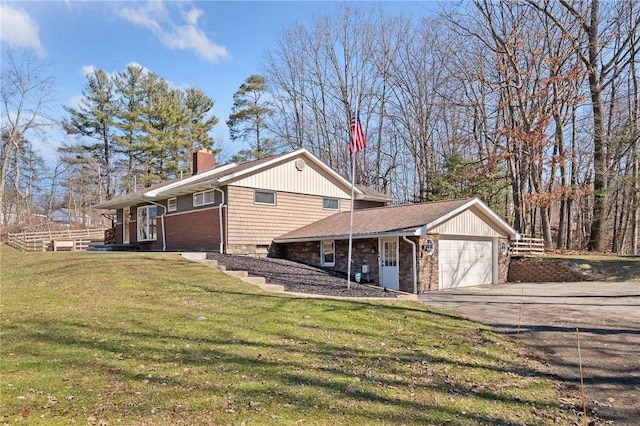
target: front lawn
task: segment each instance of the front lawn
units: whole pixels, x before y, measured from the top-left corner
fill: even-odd
[[[210,268],[186,261],[174,254],[58,252],[23,254],[4,248],[1,253],[1,377],[0,424],[135,424],[154,425],[247,424],[323,425],[348,424],[442,424],[453,425],[572,424],[577,420],[570,408],[560,406],[558,391],[550,380],[526,365],[532,365],[518,355],[514,346],[478,324],[410,302],[383,302],[310,299],[267,293]]]

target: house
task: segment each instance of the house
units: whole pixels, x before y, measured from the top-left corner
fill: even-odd
[[[97,208],[117,209],[115,233],[117,244],[134,244],[142,250],[198,250],[263,256],[273,255],[340,272],[347,273],[351,184],[305,149],[242,164],[216,166],[214,154],[202,150],[194,154],[192,176],[163,183],[101,203]],[[363,279],[388,288],[413,293],[506,281],[509,258],[509,240],[515,238],[515,231],[477,198],[387,207],[392,198],[364,186],[355,186],[352,271],[361,273]]]
[[[303,148],[292,152],[242,164],[231,164],[216,166],[214,154],[207,151],[196,152],[193,156],[193,174],[186,178],[169,181],[103,202],[95,208],[116,209],[115,235],[117,244],[134,244],[142,250],[195,250],[216,251],[233,254],[267,255],[274,238],[339,212],[350,211],[351,184]],[[393,200],[388,195],[357,185],[354,189],[355,197],[354,207],[359,209],[383,206]]]
[[[378,283],[386,288],[416,293],[460,287],[505,282],[507,278],[509,255],[509,240],[515,238],[517,232],[477,198],[468,199],[354,210],[352,233],[353,242],[352,257],[352,270],[361,272],[363,279]],[[350,212],[342,212],[328,217],[275,238],[274,242],[280,257],[343,272],[347,270]]]

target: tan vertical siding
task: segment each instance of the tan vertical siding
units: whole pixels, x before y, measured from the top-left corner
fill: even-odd
[[[340,184],[330,179],[326,176],[326,172],[318,169],[318,166],[309,162],[300,170],[296,169],[295,158],[285,163],[244,178],[234,182],[233,185],[237,186],[257,188],[294,193],[309,194],[313,195],[340,198],[346,198],[350,199],[350,192]]]
[[[434,228],[429,230],[430,233],[434,233],[454,235],[463,235],[489,237],[496,237],[502,235],[487,222],[487,219],[481,217],[470,209],[468,209]]]
[[[254,204],[254,189],[234,186],[229,186],[228,191],[228,201],[227,244],[232,245],[270,245],[272,240],[276,237],[336,213],[336,210],[323,210],[322,196],[304,195],[285,192],[277,192],[275,206]],[[349,200],[340,200],[341,211],[349,210]]]

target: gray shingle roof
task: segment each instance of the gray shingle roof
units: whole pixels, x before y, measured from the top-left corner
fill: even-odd
[[[409,232],[435,221],[474,200],[473,198],[385,207],[358,210],[354,210],[353,227],[352,233],[355,238],[367,235],[375,235],[405,231]],[[280,236],[275,239],[276,242],[283,242],[301,240],[315,240],[327,238],[337,239],[349,235],[350,211],[336,214]]]

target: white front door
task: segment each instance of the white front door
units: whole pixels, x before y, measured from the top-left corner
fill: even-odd
[[[399,272],[398,259],[399,255],[398,250],[398,237],[393,237],[391,238],[384,238],[380,239],[381,252],[381,280],[384,287],[397,290],[399,289]]]
[[[124,207],[123,210],[123,244],[128,244],[130,241],[130,207]]]

